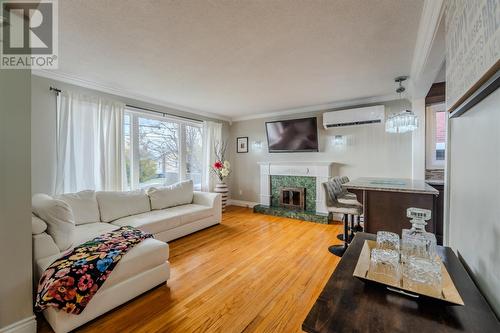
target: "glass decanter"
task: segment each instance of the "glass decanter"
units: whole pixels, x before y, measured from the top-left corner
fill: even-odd
[[[411,229],[402,229],[401,256],[402,262],[405,263],[408,257],[414,257],[434,260],[437,258],[436,245],[436,238],[434,234],[425,231],[426,221],[431,219],[431,211],[417,208],[407,208],[407,217],[411,218],[410,222],[412,225]]]

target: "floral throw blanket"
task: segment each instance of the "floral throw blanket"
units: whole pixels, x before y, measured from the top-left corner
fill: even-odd
[[[80,314],[97,291],[104,283],[124,254],[143,240],[153,236],[135,228],[126,226],[104,234],[78,246],[50,265],[44,273],[39,282],[35,307],[36,311],[41,311],[50,306],[74,314]]]

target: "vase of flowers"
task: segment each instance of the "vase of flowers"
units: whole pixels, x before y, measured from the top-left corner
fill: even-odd
[[[221,194],[222,200],[222,212],[224,212],[227,204],[228,192],[228,188],[225,182],[224,183],[225,178],[229,176],[231,172],[230,167],[230,163],[225,158],[227,144],[223,142],[221,143],[215,143],[214,149],[216,160],[211,167],[211,172],[217,177],[218,181],[213,191]]]

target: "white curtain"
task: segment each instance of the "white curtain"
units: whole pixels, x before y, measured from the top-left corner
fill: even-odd
[[[222,125],[223,124],[209,121],[205,121],[203,125],[203,161],[202,184],[202,191],[213,191],[215,183],[212,175],[210,171],[210,167],[215,161],[215,154],[214,147],[215,143],[220,143],[222,140]]]
[[[125,104],[96,97],[69,92],[64,92],[59,95],[57,106],[57,149],[56,194],[74,192],[88,189],[99,190],[122,190],[125,171],[123,133],[123,121]]]

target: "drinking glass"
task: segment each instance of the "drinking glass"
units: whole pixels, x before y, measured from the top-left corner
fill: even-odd
[[[410,256],[406,258],[406,261],[403,266],[403,286],[406,288],[417,291],[426,291],[437,296],[441,293],[442,287],[442,279],[441,264],[439,261],[426,258]]]
[[[400,239],[398,234],[392,232],[384,231],[379,231],[378,230],[376,239],[377,243],[377,247],[378,249],[382,249],[393,250],[399,252],[400,248]]]
[[[386,249],[373,248],[371,251],[370,266],[369,272],[386,281],[390,283],[399,283],[401,274],[400,271],[399,252],[394,250]]]

